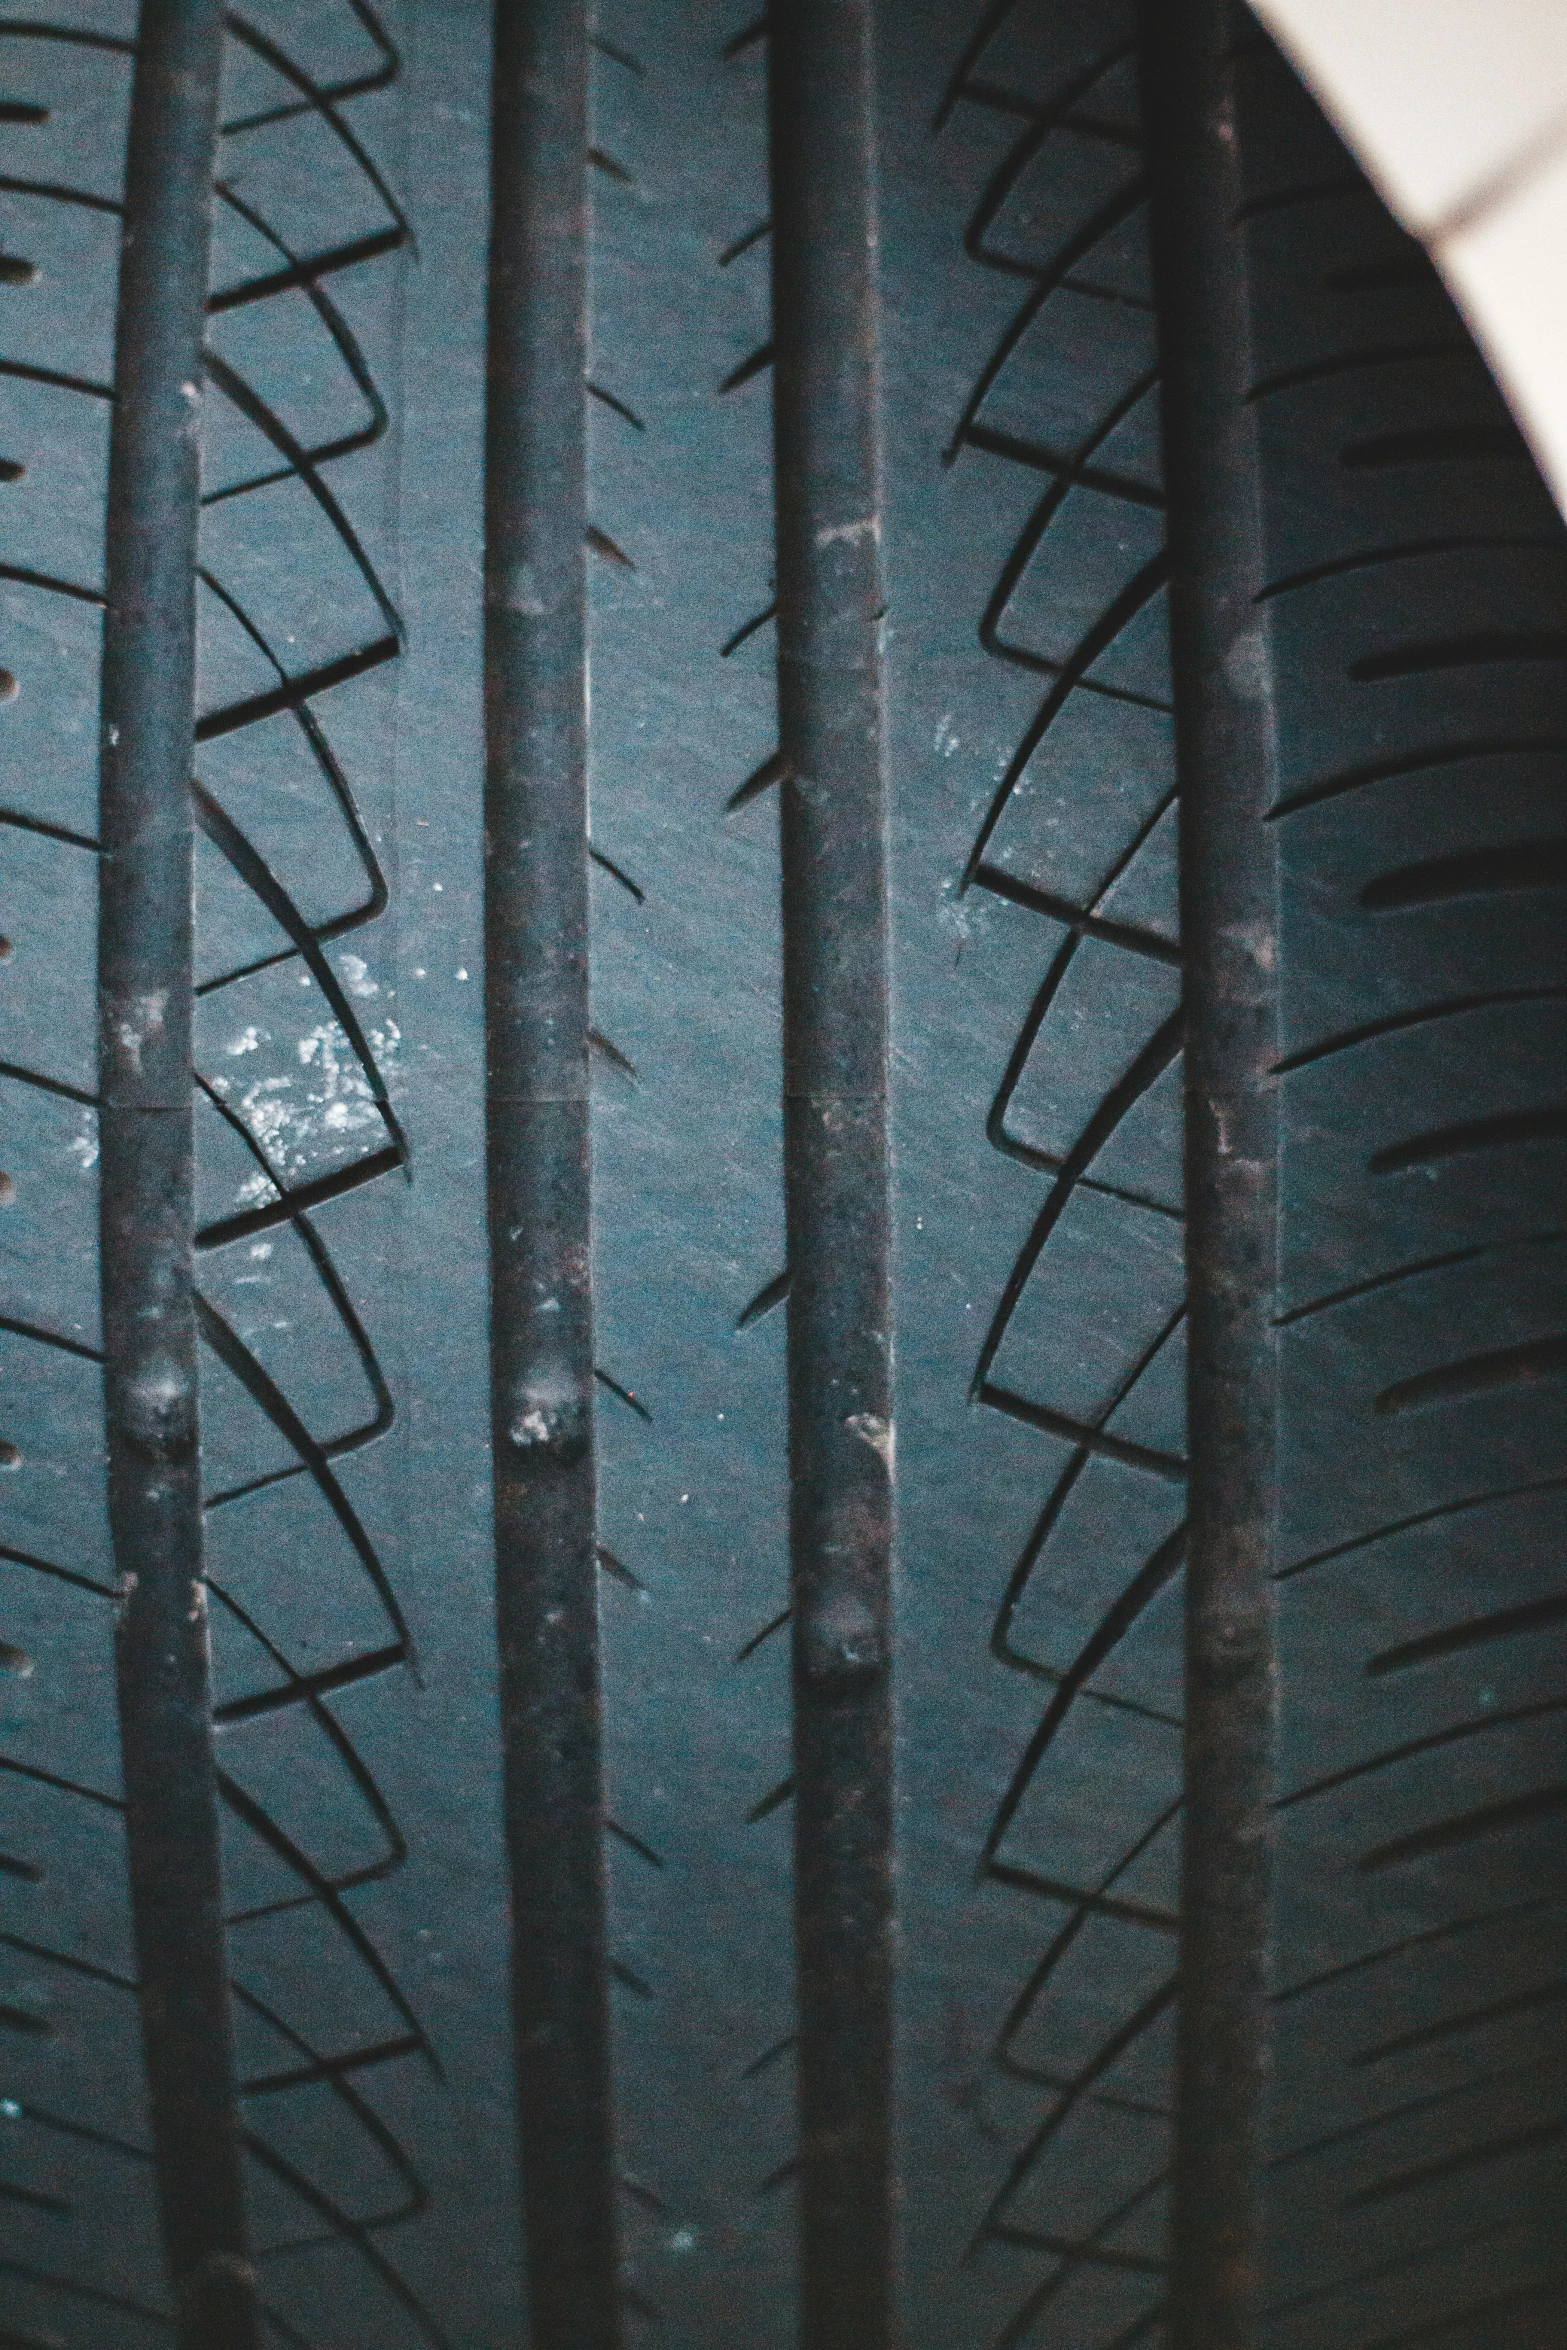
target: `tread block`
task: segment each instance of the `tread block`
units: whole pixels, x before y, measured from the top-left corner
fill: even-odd
[[[1176,1312],[1183,1293],[1184,1268],[1179,1229],[1168,1216],[1079,1187],[1061,1213],[1010,1318],[991,1370],[995,1382],[1041,1405],[1086,1422],[1105,1412]]]
[[[1066,0],[1022,0],[982,23],[979,42],[961,58],[959,87],[977,96],[1013,98],[1040,110],[1061,106],[1071,92],[1094,85],[1132,46],[1135,26],[1132,11],[1119,0],[1088,13]]]
[[[1047,1531],[1008,1621],[1008,1644],[1055,1675],[1068,1673],[1150,1559],[1173,1536],[1182,1519],[1180,1492],[1163,1480],[1118,1460],[1086,1454],[1063,1495],[1059,1485],[1051,1503]],[[1096,1682],[1103,1686],[1111,1665],[1096,1667]]]
[[[1391,359],[1279,389],[1257,404],[1266,488],[1263,527],[1270,586],[1320,566],[1386,559],[1383,551],[1428,542],[1439,533],[1448,544],[1557,543],[1560,518],[1510,421],[1497,416],[1495,385],[1476,350],[1468,349],[1414,359]]]
[[[1272,601],[1269,622],[1277,674],[1280,805],[1286,806],[1351,779],[1428,763],[1435,754],[1560,738],[1567,688],[1567,548],[1473,546],[1459,551],[1393,552],[1380,564],[1374,599],[1359,571],[1316,579]]]
[[[3,1060],[87,1095],[97,1092],[97,1016],[94,977],[97,862],[90,849],[11,825],[0,832],[4,858],[3,917],[8,950],[0,961],[0,1007],[3,1011]]]
[[[1067,1157],[1105,1099],[1125,1080],[1157,1029],[1167,1021],[1180,1002],[1180,974],[1169,966],[1091,936],[1080,940],[1052,993],[1006,1106],[1004,1129],[1009,1138],[1057,1162]]]
[[[1281,886],[1282,941],[1295,975],[1285,1005],[1284,1053],[1302,1055],[1371,1021],[1419,1013],[1432,1004],[1563,985],[1564,820],[1557,760],[1542,750],[1470,755],[1383,780],[1355,795],[1355,821],[1334,800],[1298,812],[1284,829]]]
[[[4,804],[7,811],[38,824],[61,827],[82,841],[94,841],[97,824],[97,678],[101,660],[101,621],[97,606],[26,582],[0,581],[0,657],[6,676],[0,683],[0,736],[9,754]]]
[[[1074,663],[1082,644],[1160,554],[1165,536],[1162,516],[1148,508],[1081,485],[1070,489],[1036,540],[1027,564],[999,616],[998,631],[1005,650],[1028,656],[1044,666],[1063,669]],[[1103,656],[1091,673],[1100,674]]]
[[[0,1113],[6,1175],[12,1184],[0,1224],[0,1260],[4,1314],[30,1329],[92,1351],[101,1338],[97,1270],[96,1114],[86,1105],[26,1084],[0,1078]]]
[[[0,485],[6,563],[34,576],[60,583],[62,591],[84,602],[101,596],[103,585],[103,505],[107,480],[109,404],[54,384],[12,379],[6,386],[6,416],[0,436],[0,459],[23,470]]]
[[[987,855],[1006,873],[1076,904],[1091,903],[1175,790],[1173,731],[1168,714],[1077,688],[1067,694],[1024,763],[987,846]]]
[[[1363,1283],[1463,1251],[1496,1247],[1498,1196],[1507,1200],[1506,1238],[1518,1244],[1555,1231],[1559,1218],[1562,1113],[1555,1069],[1560,1066],[1563,1007],[1548,987],[1533,999],[1450,1006],[1441,1001],[1410,1021],[1321,1056],[1291,1074],[1282,1096],[1281,1155],[1286,1181],[1315,1202],[1317,1213],[1286,1230],[1282,1251],[1281,1306],[1292,1314]],[[1541,1239],[1539,1262],[1549,1280],[1549,1246]]]
[[[1008,436],[1020,456],[1031,449],[1051,454],[1058,463],[1094,459],[1106,472],[1122,472],[1142,484],[1157,449],[1141,426],[1141,466],[1134,457],[1115,466],[1101,447],[1105,434],[1120,425],[1129,400],[1157,365],[1157,348],[1152,318],[1135,307],[1110,302],[1065,284],[1057,286],[1028,321],[980,403],[975,419],[985,430]],[[1158,489],[1157,469],[1147,487]],[[1095,265],[1091,253],[1083,268]]]
[[[1106,1881],[1164,1811],[1178,1798],[1181,1784],[1180,1734],[1172,1724],[1081,1698],[1067,1712],[1045,1756],[1034,1760],[1024,1794],[998,1855],[1010,1866],[1030,1869],[1053,1885],[1092,1889]],[[1178,1899],[1173,1847],[1161,1885],[1143,1884],[1137,1898],[1173,1910]]]
[[[978,257],[1044,278],[1058,273],[1073,260],[1080,235],[1063,235],[1067,222],[1090,221],[1119,212],[1140,180],[1140,156],[1134,143],[1081,128],[1069,117],[1054,135],[1046,140],[1009,179],[1003,199],[984,229]],[[1081,102],[1084,111],[1093,108],[1100,89],[1096,83]]]

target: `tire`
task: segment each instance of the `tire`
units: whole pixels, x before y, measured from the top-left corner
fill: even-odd
[[[575,0],[273,0],[223,25],[206,1],[68,0],[64,1],[0,26],[4,831],[4,1828],[0,1835],[0,2340],[19,2344],[620,2345],[1236,2350],[1544,2350],[1561,2339],[1561,1494],[1561,920],[1567,575],[1562,526],[1452,306],[1271,46],[1227,8],[788,0],[767,18],[627,0],[589,25]]]

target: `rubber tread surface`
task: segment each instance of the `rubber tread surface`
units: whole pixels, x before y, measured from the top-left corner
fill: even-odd
[[[515,2275],[473,2276],[450,2258],[473,2213],[506,2179],[506,2146],[470,2099],[453,2144],[444,1918],[451,1918],[474,2047],[500,2036],[483,2016],[492,1913],[471,1828],[440,1849],[441,1775],[408,1764],[464,1703],[444,1628],[430,1627],[410,1536],[403,1338],[390,1270],[406,1248],[401,986],[395,939],[394,712],[405,639],[395,534],[402,452],[396,408],[412,230],[386,171],[401,168],[407,60],[376,13],[346,5],[267,6],[230,23],[215,220],[198,601],[197,1174],[204,1487],[225,1882],[251,2222],[264,2316],[278,2339],[318,2339],[346,2304],[378,2340],[440,2344],[506,2321]],[[6,1950],[7,2322],[45,2338],[139,2343],[166,2331],[123,1899],[112,1695],[113,1576],[101,1495],[92,1050],[96,646],[120,164],[135,11],[84,5],[4,27],[6,91],[39,113],[7,121],[6,251],[26,265],[4,287],[9,441],[21,470],[5,522],[9,705],[7,1102],[8,1604],[8,1905]]]
[[[1155,2337],[1164,2269],[1180,1802],[1180,1016],[1156,379],[1131,14],[1021,6],[984,13],[945,88],[921,55],[933,150],[909,136],[899,191],[924,230],[889,233],[892,317],[926,303],[943,199],[942,344],[888,329],[906,469],[889,573],[906,781],[895,797],[907,885],[933,943],[903,950],[905,1274],[900,1314],[909,1870],[905,2063],[911,2112],[951,2106],[939,2157],[911,2124],[911,2176],[972,2178],[964,2230],[922,2217],[909,2257],[933,2338],[1103,2346]],[[1271,52],[1256,39],[1238,69],[1265,490],[1267,672],[1276,710],[1283,939],[1280,1630],[1283,1702],[1267,2339],[1371,2345],[1445,2318],[1468,2341],[1545,2286],[1561,2112],[1553,2042],[1559,1628],[1545,1567],[1558,1542],[1551,1448],[1560,1141],[1552,1090],[1558,949],[1561,524],[1439,285]],[[952,1417],[965,1370],[921,1323],[920,1293],[970,1323],[969,1397],[1012,1432]],[[1019,1694],[1011,1712],[958,1657],[984,1648]],[[961,1105],[1008,1168],[974,1157]],[[946,616],[964,598],[987,665]],[[954,1780],[954,1714],[974,1739]]]
[[[1181,945],[1160,410],[1134,18],[1131,7],[1007,0],[878,11],[896,1407],[901,2321],[911,2350],[1129,2350],[1162,2330],[1183,1780],[1181,1571],[1184,1474]],[[487,1459],[479,779],[489,12],[474,1],[270,0],[234,20],[217,211],[203,516],[197,857],[199,1238],[217,1757],[251,2212],[270,2338],[474,2346],[525,2340],[505,1977]],[[1283,2350],[1555,2341],[1567,2083],[1561,2079],[1564,1483],[1555,1461],[1566,1365],[1562,889],[1567,557],[1551,506],[1496,393],[1420,251],[1391,222],[1279,59],[1253,34],[1236,54],[1268,581],[1258,623],[1278,736],[1282,1678],[1264,2341]],[[627,2342],[795,2340],[789,1562],[765,17],[622,0],[594,24],[588,515],[595,1263],[610,1969]],[[169,2334],[138,2051],[113,1727],[113,1569],[102,1500],[93,987],[99,606],[114,284],[133,9],[63,0],[0,25],[0,2334],[139,2347]]]

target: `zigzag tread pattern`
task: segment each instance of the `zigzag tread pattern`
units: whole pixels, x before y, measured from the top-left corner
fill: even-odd
[[[1561,528],[1426,262],[1395,228],[1269,49],[1241,56],[1269,578],[1262,604],[1280,717],[1285,1504],[1281,1527],[1280,2048],[1270,2209],[1268,2339],[1357,2350],[1490,2326],[1545,2294],[1564,2123],[1551,2017],[1559,1995],[1559,1599],[1539,1564],[1559,1543],[1560,1490],[1543,1430],[1559,1361],[1560,1125],[1545,1099],[1559,1013]],[[1003,156],[969,224],[968,253],[1022,291],[953,435],[951,461],[1028,465],[1043,485],[980,624],[990,651],[1047,682],[974,845],[968,879],[1065,931],[991,1108],[990,1141],[1052,1181],[979,1353],[975,1398],[1075,1447],[1007,1584],[992,1644],[999,1662],[1044,1684],[1044,1710],[993,1819],[982,1866],[1063,1919],[1003,2020],[994,2061],[1045,2100],[975,2230],[971,2254],[1039,2263],[998,2342],[1126,2343],[1158,2332],[1179,1769],[1154,1724],[1176,1729],[1180,1442],[1174,1367],[1180,1297],[1136,1238],[1144,1215],[1177,1209],[1175,928],[1137,868],[1172,824],[1147,730],[1169,692],[1148,618],[1160,591],[1156,442],[1125,433],[1152,386],[1150,289],[1129,237],[1138,211],[1130,29],[1072,9],[990,9],[943,108],[989,115]],[[1120,1833],[1085,1872],[1082,1789]],[[1096,1748],[1083,1734],[1101,1706],[1124,1719]],[[1146,1325],[1128,1329],[1119,1277],[1146,1301]],[[1081,1211],[1095,1213],[1097,1245],[1069,1253]],[[1107,1327],[1123,1349],[1114,1363],[1092,1352]],[[1124,822],[1130,774],[1142,828]]]
[[[339,1702],[363,1683],[393,1706],[418,1664],[376,1520],[395,1401],[375,1335],[378,1264],[408,1152],[393,1098],[399,1029],[374,927],[386,912],[387,673],[403,633],[385,578],[387,377],[395,275],[411,229],[372,152],[402,61],[370,0],[298,0],[230,18],[203,461],[197,817],[199,1302],[215,1693],[244,2131],[265,2315],[274,2338],[303,2344],[344,2304],[374,2315],[375,2339],[443,2344],[440,2320],[399,2271],[394,2237],[429,2201],[417,2154],[379,2110],[379,2091],[399,2068],[441,2069],[412,1999],[382,1955],[361,1893],[400,1870],[408,1843]],[[27,1693],[6,1734],[8,1890],[33,1900],[36,1930],[6,1935],[8,2080],[0,2193],[9,2208],[15,2321],[134,2343],[164,2324],[122,1914],[110,1671],[112,1575],[95,1468],[97,1349],[92,1097],[93,707],[118,200],[135,12],[62,7],[59,20],[0,26],[9,113],[1,370],[13,388],[4,598],[15,793],[0,818],[14,844],[6,1069],[9,1226],[4,1331],[24,1387],[8,1404],[8,1656]]]
[[[1039,699],[974,839],[964,884],[1035,912],[1054,951],[996,1089],[986,1128],[992,1146],[1044,1178],[1031,1230],[990,1316],[973,1374],[973,1400],[1058,1438],[1066,1455],[1000,1595],[991,1642],[996,1663],[1039,1687],[1041,1714],[988,1827],[979,1866],[1048,1919],[1041,1957],[995,2020],[991,2066],[1036,2099],[1036,2116],[975,2219],[969,2258],[1008,2260],[1024,2279],[994,2349],[1041,2339],[1084,2350],[1148,2340],[1158,2325],[1167,2160],[1180,1760],[1179,1598],[1183,1478],[1179,943],[1174,900],[1175,800],[1166,632],[1155,350],[1131,11],[1016,5],[987,9],[947,88],[936,129],[983,133],[998,158],[966,224],[968,259],[1016,286],[1016,299],[952,430],[948,464],[1006,466],[1038,486],[977,623],[986,654],[1038,679]]]

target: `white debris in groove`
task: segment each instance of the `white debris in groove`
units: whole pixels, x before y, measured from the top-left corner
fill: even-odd
[[[374,998],[380,991],[378,983],[369,977],[367,964],[361,956],[344,952],[337,959],[348,993],[358,999]]]
[[[863,1412],[849,1415],[844,1425],[881,1457],[890,1472],[893,1466],[894,1448],[894,1431],[890,1421],[878,1415]]]
[[[381,1113],[367,1075],[339,1023],[328,1019],[294,1041],[301,1075],[276,1074],[260,1077],[238,1096],[235,1106],[247,1129],[280,1176],[293,1179],[324,1157],[338,1158],[341,1140],[381,1126]],[[396,1023],[388,1021],[366,1038],[379,1070],[389,1074],[402,1038]],[[259,1204],[276,1196],[276,1185],[259,1171],[240,1185],[237,1197],[243,1205]]]

